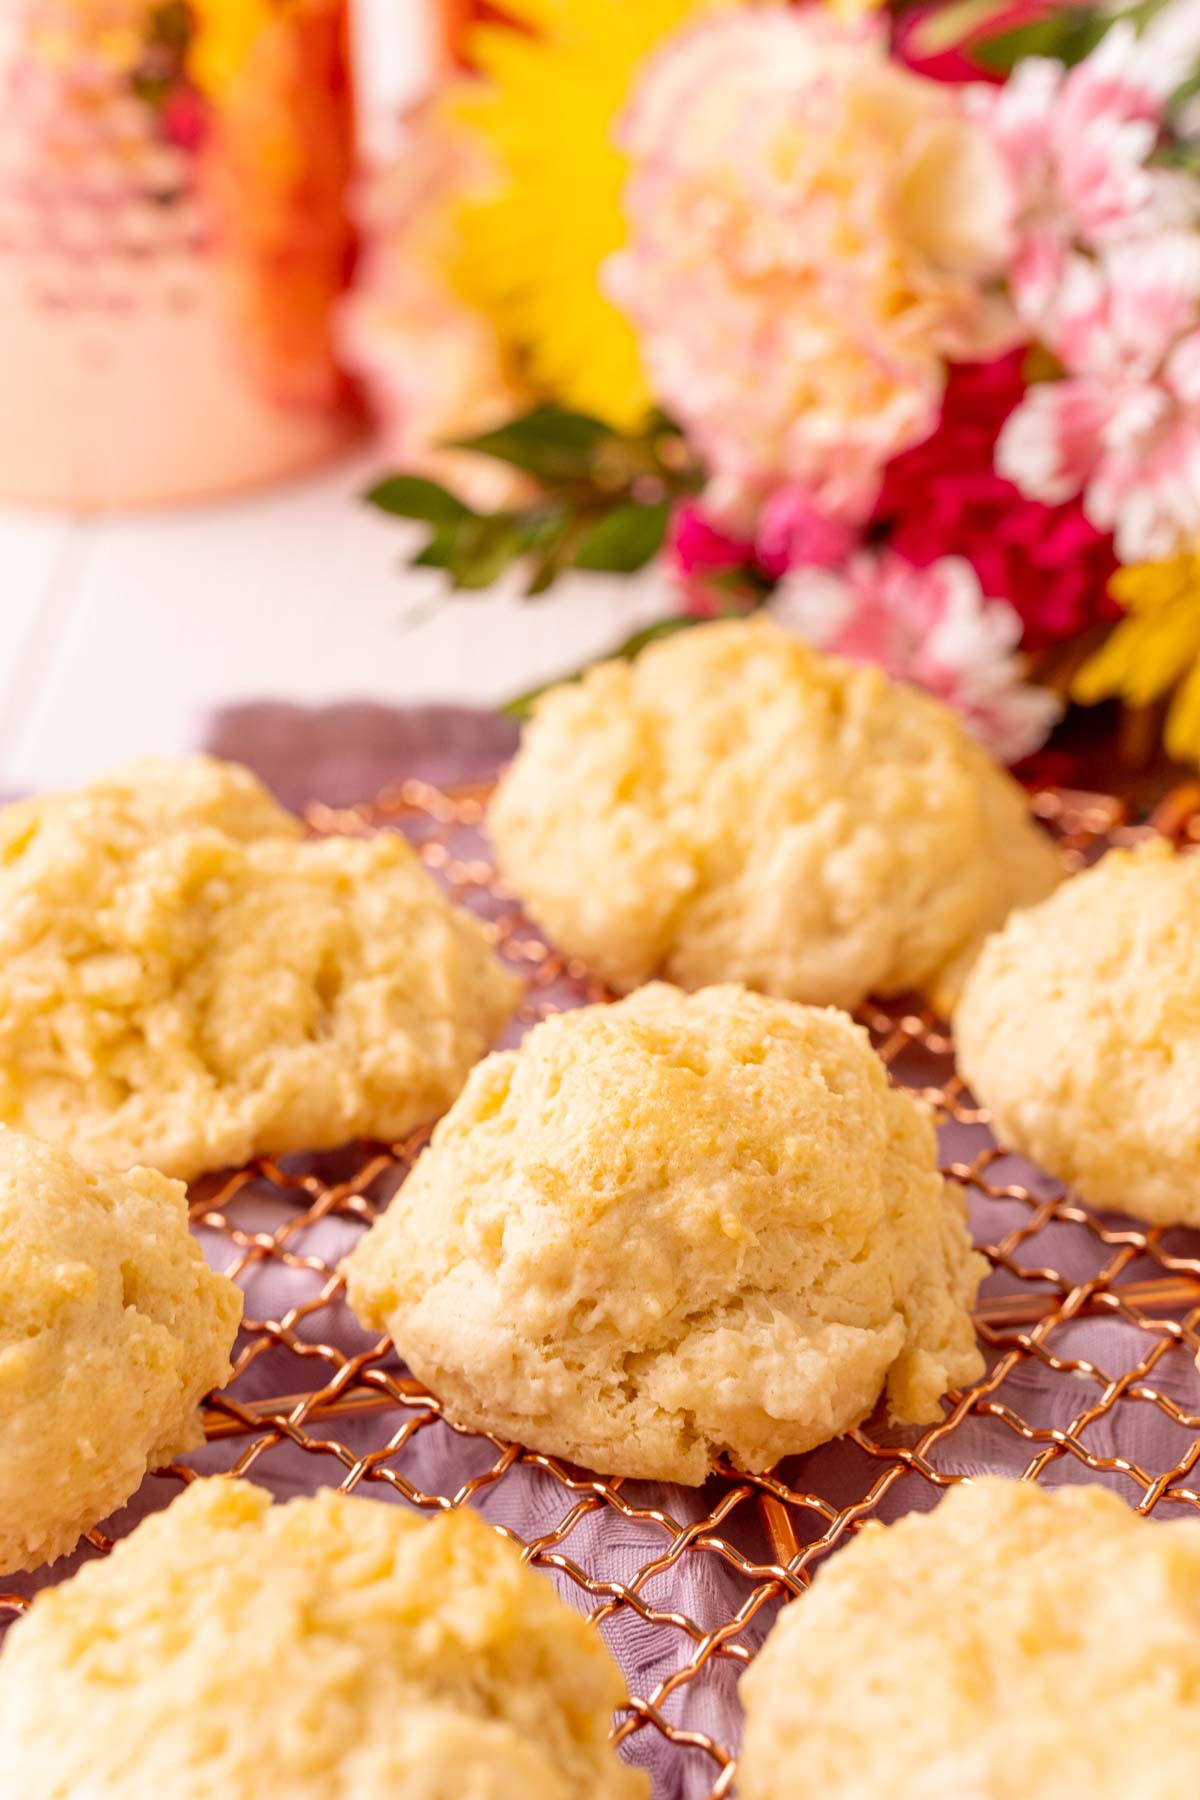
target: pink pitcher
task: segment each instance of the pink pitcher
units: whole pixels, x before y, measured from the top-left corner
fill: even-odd
[[[331,320],[350,275],[354,245],[345,202],[352,161],[353,119],[346,0],[4,0],[0,22],[0,498],[92,508],[173,502],[244,489],[300,471],[344,444],[357,427],[355,403],[333,355]]]

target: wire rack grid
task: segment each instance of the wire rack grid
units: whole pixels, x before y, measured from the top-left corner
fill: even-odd
[[[437,1398],[406,1373],[386,1340],[371,1341],[348,1320],[335,1263],[395,1191],[429,1134],[315,1158],[263,1159],[195,1187],[191,1216],[212,1257],[247,1288],[247,1310],[231,1384],[205,1405],[206,1450],[148,1481],[153,1506],[202,1469],[220,1468],[294,1492],[332,1483],[347,1491],[382,1492],[430,1513],[472,1503],[519,1541],[527,1561],[550,1570],[648,1679],[633,1691],[613,1733],[632,1758],[654,1766],[658,1792],[721,1799],[735,1791],[736,1682],[779,1604],[804,1590],[818,1561],[867,1520],[930,1507],[943,1487],[990,1466],[1033,1480],[1100,1480],[1120,1488],[1140,1512],[1172,1517],[1200,1506],[1193,1473],[1200,1456],[1200,1245],[1193,1234],[1092,1213],[1024,1162],[1001,1152],[956,1075],[945,1027],[920,1005],[870,1005],[860,1014],[894,1079],[923,1093],[939,1111],[945,1170],[967,1188],[975,1236],[993,1266],[976,1314],[989,1369],[977,1387],[948,1395],[942,1420],[924,1431],[897,1431],[876,1417],[837,1444],[753,1478],[725,1467],[697,1494],[600,1477],[515,1445],[458,1430],[443,1419]],[[308,822],[319,833],[402,829],[454,898],[485,916],[500,952],[527,980],[518,1028],[564,1006],[612,996],[538,936],[498,880],[481,830],[488,785],[446,790],[408,780],[357,809],[311,808]],[[1170,793],[1147,826],[1134,826],[1114,798],[1059,790],[1036,793],[1032,805],[1076,865],[1152,831],[1200,844],[1200,786]],[[0,1625],[26,1608],[29,1593],[0,1595]],[[264,1274],[274,1301],[268,1314],[254,1310]],[[96,1530],[90,1552],[106,1552],[113,1539]]]

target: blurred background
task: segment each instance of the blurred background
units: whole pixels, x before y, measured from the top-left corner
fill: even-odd
[[[396,702],[447,697],[494,704],[604,649],[647,614],[647,601],[615,581],[565,597],[552,614],[524,607],[515,577],[483,607],[453,599],[440,572],[404,569],[420,532],[368,507],[361,497],[385,464],[381,417],[351,356],[350,295],[381,188],[403,163],[404,120],[457,59],[468,11],[423,0],[3,0],[0,37],[0,783],[9,791],[77,781],[138,752],[193,748],[214,708],[264,697],[312,704],[357,697]]]
[[[0,780],[5,791],[78,781],[138,751],[183,749],[212,738],[214,714],[257,701],[318,708],[353,699],[376,710],[338,713],[336,730],[379,734],[384,709],[437,700],[495,708],[642,636],[763,607],[820,646],[878,662],[954,705],[996,754],[1039,779],[1158,786],[1200,758],[1200,0],[907,4],[635,0],[4,0],[0,34]]]

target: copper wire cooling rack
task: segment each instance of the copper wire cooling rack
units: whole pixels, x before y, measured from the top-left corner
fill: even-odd
[[[233,1383],[205,1407],[207,1449],[192,1460],[293,1491],[328,1484],[403,1500],[428,1512],[473,1503],[522,1543],[528,1561],[556,1572],[635,1669],[650,1671],[615,1728],[632,1759],[653,1765],[660,1793],[721,1797],[734,1793],[736,1716],[731,1687],[781,1600],[804,1590],[816,1562],[865,1521],[932,1505],[939,1490],[985,1467],[1043,1481],[1104,1480],[1143,1512],[1170,1517],[1200,1506],[1192,1471],[1200,1457],[1200,1236],[1093,1213],[1018,1159],[1001,1154],[955,1074],[945,1028],[927,1011],[902,1005],[868,1005],[861,1015],[894,1078],[925,1093],[939,1110],[946,1169],[967,1187],[976,1238],[993,1264],[976,1316],[989,1367],[978,1387],[948,1396],[942,1421],[924,1431],[900,1431],[875,1418],[840,1442],[758,1478],[723,1469],[697,1494],[598,1477],[537,1453],[449,1428],[434,1397],[400,1367],[386,1340],[369,1342],[347,1318],[334,1261],[393,1193],[428,1134],[315,1159],[262,1160],[194,1189],[193,1223],[248,1294]],[[453,896],[486,917],[501,953],[527,978],[521,1025],[566,1005],[609,996],[536,935],[496,878],[480,829],[487,786],[442,791],[412,780],[349,812],[314,807],[309,822],[317,833],[402,829]],[[1034,808],[1076,863],[1153,831],[1200,843],[1200,787],[1171,793],[1148,826],[1132,826],[1117,800],[1061,790],[1035,794]],[[197,1469],[173,1465],[149,1482],[155,1505]],[[279,1303],[257,1317],[253,1301],[266,1276]],[[26,1598],[0,1595],[0,1622],[25,1608]],[[537,1531],[513,1529],[511,1517],[537,1517]]]

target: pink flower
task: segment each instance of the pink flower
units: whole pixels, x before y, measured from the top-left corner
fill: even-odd
[[[860,531],[821,512],[806,489],[796,484],[778,490],[765,504],[759,519],[757,535],[757,558],[760,568],[770,577],[777,579],[792,569],[807,566],[835,568],[847,559],[860,540]]]
[[[892,548],[909,563],[924,568],[946,555],[964,556],[975,570],[984,593],[1009,602],[1022,620],[1022,646],[1035,650],[1073,636],[1120,610],[1107,598],[1107,584],[1115,566],[1111,540],[1087,521],[1077,497],[1052,505],[1025,497],[993,466],[997,437],[1026,392],[1019,352],[988,364],[952,368],[939,427],[931,437],[893,461],[887,471],[875,521]]]
[[[688,26],[648,62],[620,131],[632,168],[625,196],[629,246],[609,264],[609,288],[636,325],[645,362],[662,404],[680,421],[714,473],[715,508],[758,507],[780,488],[800,487],[816,512],[844,527],[856,525],[870,512],[887,460],[931,431],[937,419],[947,359],[991,354],[1008,342],[1012,319],[993,285],[1007,248],[1008,182],[983,132],[965,116],[959,91],[924,80],[888,60],[884,36],[875,26],[842,27],[819,8],[757,7],[720,12]]]
[[[878,663],[889,675],[921,687],[957,711],[977,737],[1002,760],[1014,762],[1039,747],[1062,711],[1055,695],[1024,682],[1016,649],[1022,628],[1017,614],[1003,601],[985,598],[974,570],[963,558],[944,557],[924,569],[914,569],[889,550],[855,554],[843,574],[812,569],[787,576],[769,605],[773,615],[819,648],[857,661]]]
[[[681,592],[684,612],[705,617],[714,615],[720,599],[719,577],[754,565],[756,552],[754,542],[726,529],[708,515],[699,502],[689,501],[680,506],[672,516],[664,549],[668,566]]]
[[[1021,64],[1003,90],[976,90],[972,102],[1005,159],[1018,198],[1016,246],[1009,279],[1021,319],[1063,364],[1067,379],[1034,387],[1009,418],[997,443],[997,468],[1029,498],[1057,506],[1080,495],[1090,524],[1115,535],[1117,554],[1125,562],[1169,558],[1200,533],[1200,395],[1192,376],[1200,319],[1200,183],[1183,171],[1158,167],[1150,160],[1161,139],[1167,99],[1191,71],[1200,50],[1200,11],[1175,7],[1161,12],[1139,36],[1127,20],[1114,23],[1094,52],[1072,70],[1038,58]]]
[[[210,124],[210,114],[208,104],[202,95],[192,87],[182,86],[171,92],[162,109],[162,130],[167,142],[185,151],[194,151],[200,148],[207,137]]]
[[[1051,342],[1048,326],[1073,248],[1097,250],[1130,236],[1143,237],[1196,219],[1198,185],[1181,171],[1152,166],[1150,159],[1160,140],[1167,99],[1192,71],[1197,47],[1183,31],[1148,28],[1140,37],[1127,20],[1112,25],[1094,52],[1070,70],[1054,60],[1034,57],[1019,63],[1003,87],[973,87],[967,101],[1006,164],[1015,197],[1016,218],[1009,278],[1018,313],[1033,335]]]
[[[1200,536],[1200,404],[1184,398],[1177,376],[1194,354],[1195,338],[1182,344],[1162,383],[1129,383],[1116,388],[1097,378],[1070,379],[1034,387],[1001,434],[996,465],[1028,495],[1053,503],[1082,492],[1086,516],[1098,529],[1114,531],[1118,557],[1125,563],[1166,560]]]
[[[843,563],[860,541],[860,532],[821,515],[804,489],[793,487],[779,490],[762,509],[754,534],[737,524],[718,518],[700,501],[685,502],[673,515],[665,547],[669,566],[683,590],[687,611],[707,615],[714,611],[721,594],[718,577],[740,570],[755,570],[770,580],[777,580],[793,568],[808,566],[835,567]]]
[[[1139,37],[1128,20],[1118,20],[1088,57],[1071,69],[1041,56],[1024,59],[999,89],[979,85],[970,96],[973,112],[986,123],[1016,191],[1016,285],[1020,305],[1027,258],[1041,264],[1078,241],[1091,247],[1174,223],[1196,212],[1193,185],[1175,171],[1150,166],[1150,153],[1156,148],[1169,95],[1190,75],[1196,51],[1183,40],[1147,31]]]
[[[679,574],[685,578],[726,571],[753,563],[755,559],[755,545],[752,541],[723,528],[695,501],[681,505],[673,516],[668,534],[666,550]]]
[[[1072,258],[1056,309],[1053,345],[1068,372],[1066,379],[1034,386],[1006,423],[997,445],[997,468],[1027,496],[1054,505],[1081,494],[1086,515],[1096,529],[1115,532],[1117,554],[1124,563],[1167,559],[1200,533],[1200,234],[1170,230],[1147,240],[1116,245],[1094,260]]]
[[[1068,259],[1041,338],[1071,374],[1096,375],[1110,381],[1149,380],[1160,372],[1178,340],[1200,323],[1200,232],[1173,230],[1114,245],[1093,259],[1075,253]]]

